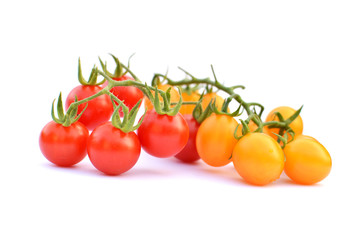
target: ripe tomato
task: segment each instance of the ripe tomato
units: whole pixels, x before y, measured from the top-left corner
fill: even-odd
[[[234,132],[238,124],[236,120],[232,117],[227,115],[218,115],[214,113],[203,121],[200,126],[196,138],[196,147],[199,154],[202,160],[206,163],[211,166],[218,167],[226,165],[231,162],[231,157],[233,149],[237,141],[234,136]]]
[[[93,99],[86,103],[80,104],[78,107],[78,113],[79,115],[87,104],[88,104],[87,108],[81,116],[79,120],[82,123],[90,130],[92,130],[96,127],[102,123],[107,122],[111,116],[113,112],[113,106],[109,96],[105,94]],[[102,90],[102,87],[89,85],[90,86],[80,85],[72,89],[72,90],[67,97],[65,105],[66,109],[69,109],[70,104],[74,102],[76,96],[79,101],[83,99],[91,96]]]
[[[196,161],[200,159],[200,157],[197,151],[196,146],[196,137],[200,124],[194,119],[192,115],[188,114],[184,115],[183,116],[187,123],[189,128],[189,137],[187,143],[183,149],[177,154],[174,156],[178,159],[182,161],[187,163],[191,163]]]
[[[234,166],[239,175],[248,183],[261,186],[272,182],[279,178],[284,168],[284,154],[279,144],[271,137],[263,133],[248,133],[239,140],[234,149],[232,157]]]
[[[266,118],[265,122],[274,121],[279,121],[278,117],[273,113],[278,112],[286,119],[288,118],[296,112],[297,111],[287,106],[283,106],[274,109],[270,112]],[[296,136],[302,134],[303,128],[303,122],[301,116],[299,115],[289,126],[294,130]],[[276,140],[277,136],[272,133],[274,133],[279,134],[280,130],[279,128],[270,128],[266,127],[263,129],[264,133],[268,134]],[[291,136],[288,136],[289,139],[291,139]]]
[[[166,84],[160,84],[156,87],[159,87],[157,88],[166,92],[169,87],[171,88],[170,92],[171,96],[171,102],[178,102],[180,99],[180,95],[176,88],[170,85]],[[146,109],[150,110],[154,108],[152,103],[151,102],[148,98],[145,98],[145,103],[144,101],[145,107]],[[163,102],[163,98],[159,95],[159,98],[161,102]],[[152,90],[152,94],[154,97],[154,93]]]
[[[138,134],[141,145],[144,150],[151,155],[156,157],[163,158],[170,157],[175,155],[181,151],[185,146],[188,140],[189,134],[189,128],[183,116],[179,112],[174,116],[164,115],[160,115],[153,109],[145,113],[144,119],[141,125],[138,129]]]
[[[132,86],[115,86],[117,87],[113,87],[110,91],[111,92],[118,98],[123,101],[124,101],[124,103],[129,109],[130,110],[136,105],[139,100],[143,98],[143,94],[141,90],[136,87]],[[112,79],[116,81],[135,80],[130,76],[126,75],[122,75],[124,76],[118,78],[114,78]],[[119,113],[122,118],[123,114],[123,113],[121,108],[120,107]],[[108,84],[107,82],[104,84],[104,88]]]
[[[202,104],[201,104],[203,109],[205,109],[209,104],[212,99],[216,100],[215,105],[218,110],[221,110],[222,106],[224,102],[224,99],[220,96],[214,92],[210,92],[212,93],[208,93],[203,96]]]
[[[285,168],[285,172],[287,176],[297,183],[307,185],[314,184],[322,180],[327,177],[330,172],[332,165],[332,161],[330,155],[324,146],[319,143],[319,142],[309,138],[294,138],[296,139],[285,146],[284,151],[286,157]]]
[[[90,161],[96,169],[108,175],[118,175],[131,169],[136,163],[140,155],[141,148],[139,140],[137,136],[134,132],[124,133],[119,129],[114,127],[110,122],[106,122],[94,129],[89,138],[87,149]]]
[[[189,95],[186,91],[182,92],[182,98],[184,102],[197,102],[199,100],[200,96],[197,92],[193,92]],[[187,114],[192,114],[193,111],[196,105],[182,105],[179,111],[179,112],[185,116]]]
[[[51,162],[59,166],[68,167],[73,165],[81,161],[86,155],[86,146],[89,135],[89,131],[82,123],[78,122],[73,123],[69,127],[65,127],[62,125],[51,121],[43,128],[40,135],[39,140],[40,149],[43,155]]]

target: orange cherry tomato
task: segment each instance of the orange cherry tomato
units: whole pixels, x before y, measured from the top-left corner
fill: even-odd
[[[203,96],[202,104],[201,104],[203,109],[205,110],[205,109],[209,104],[212,99],[216,100],[215,105],[218,110],[221,110],[222,106],[224,102],[224,99],[220,96],[215,93],[216,92],[210,92],[212,93],[208,93]]]
[[[234,148],[232,155],[233,164],[236,170],[245,181],[251,184],[262,186],[270,183],[279,178],[284,168],[284,154],[279,144],[271,137],[263,133],[248,133],[240,139]]]
[[[286,106],[282,106],[274,109],[270,112],[266,118],[265,122],[274,121],[279,121],[278,117],[273,113],[278,112],[286,119],[288,118],[296,112],[294,109]],[[299,115],[290,125],[290,127],[294,130],[295,134],[295,136],[298,135],[302,134],[303,130],[303,122],[301,116]],[[276,140],[277,136],[272,133],[274,133],[279,134],[280,130],[279,128],[268,128],[267,126],[263,128],[264,132],[272,137]],[[291,139],[291,137],[289,134],[288,138]]]
[[[284,151],[286,159],[285,166],[285,174],[295,182],[300,184],[309,185],[314,184],[322,180],[327,177],[330,172],[332,166],[332,162],[331,157],[329,153],[324,146],[317,141],[309,138],[304,137],[300,137],[291,142],[285,146]]]
[[[248,125],[249,128],[251,132],[255,131],[258,127],[253,121],[250,121]]]
[[[200,96],[198,92],[193,92],[189,95],[186,91],[182,92],[182,96],[183,102],[187,101],[188,102],[197,102],[199,100]],[[182,105],[179,111],[180,113],[184,115],[188,114],[192,114],[193,111],[196,105]]]
[[[170,92],[171,96],[171,102],[178,102],[180,99],[180,95],[176,88],[170,85],[166,84],[160,84],[156,87],[159,87],[157,88],[166,92],[169,87],[171,88]],[[144,105],[145,103],[145,108],[148,110],[150,110],[154,108],[152,103],[151,102],[148,98],[145,98]],[[163,98],[159,95],[159,98],[161,102],[163,102]],[[152,91],[152,95],[155,96],[154,91]]]
[[[206,163],[211,166],[217,167],[224,166],[231,162],[231,155],[234,147],[237,141],[234,136],[234,132],[238,124],[236,120],[232,117],[227,115],[218,115],[214,113],[211,115],[201,123],[196,136],[196,147],[200,157]]]

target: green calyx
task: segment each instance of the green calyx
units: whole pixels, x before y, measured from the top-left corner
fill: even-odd
[[[248,123],[245,122],[247,121],[242,120],[241,118],[240,120],[242,127],[242,134],[240,135],[237,134],[239,126],[241,125],[239,124],[237,125],[234,131],[234,138],[238,140],[240,140],[242,137],[251,132],[250,127],[249,129]]]
[[[175,116],[179,111],[182,105],[183,100],[181,94],[181,90],[182,89],[178,88],[180,94],[180,98],[176,105],[173,107],[171,107],[171,88],[169,87],[165,92],[161,91],[156,87],[155,88],[155,92],[153,97],[151,93],[150,94],[150,100],[153,104],[155,110],[158,114],[163,115]],[[163,100],[164,101],[160,101],[160,94]],[[150,91],[149,87],[148,90]]]
[[[207,107],[203,110],[202,105],[202,103],[201,105],[203,99],[204,93],[200,96],[200,98],[195,107],[192,114],[194,119],[200,124],[213,113],[212,107],[211,106],[213,102],[213,98],[210,102]]]
[[[278,143],[282,142],[283,144],[282,148],[286,147],[284,146],[294,140],[295,134],[293,130],[289,125],[299,116],[303,106],[301,106],[295,113],[288,118],[286,119],[278,112],[273,113],[278,117],[279,121],[278,122],[274,121],[263,123],[263,126],[268,125],[268,128],[278,128],[280,129],[279,134],[274,133],[272,133],[278,137]],[[288,135],[289,136],[290,134],[291,138],[289,139]]]
[[[97,82],[98,71],[96,66],[93,67],[90,75],[88,80],[87,82],[83,76],[81,66],[81,62],[79,57],[78,64],[78,79],[81,85],[88,86],[94,86],[103,84],[106,81],[104,80],[100,82]]]
[[[278,137],[278,141],[279,143],[281,142],[284,144],[281,147],[283,148],[290,142],[294,140],[295,132],[290,128],[289,128],[285,131],[286,130],[282,130],[278,133],[280,134],[272,133]],[[289,134],[291,137],[290,141],[289,139]]]
[[[78,102],[77,97],[75,97],[75,102],[74,102],[76,107],[70,108],[68,110],[65,114],[64,112],[62,100],[62,96],[61,91],[58,98],[57,107],[57,113],[58,117],[55,116],[54,105],[56,100],[55,98],[52,104],[51,114],[53,121],[66,127],[67,127],[76,122],[81,116],[84,112],[88,105],[85,106],[81,113],[77,115],[78,108],[76,103]]]
[[[262,133],[263,131],[263,124],[259,116],[255,113],[252,113],[246,120],[238,119],[240,120],[240,124],[238,124],[234,132],[234,138],[238,140],[239,140],[244,136],[249,133],[251,133],[249,126],[250,121],[257,122],[259,122],[258,128],[254,131],[252,132],[257,132]],[[238,135],[238,129],[241,123],[242,127],[242,131],[241,135]]]
[[[286,119],[282,116],[280,112],[274,112],[274,115],[278,116],[279,122],[272,121],[270,122],[264,123],[264,125],[270,125],[267,127],[272,128],[278,128],[280,127],[285,128],[289,126],[300,114],[301,111],[303,107],[302,105],[295,113],[288,118]],[[282,123],[282,125],[280,126],[277,124],[275,123]]]
[[[240,115],[244,112],[242,111],[240,112],[242,106],[240,103],[239,106],[234,112],[230,113],[228,111],[229,105],[232,99],[233,99],[231,95],[230,97],[225,99],[220,110],[216,108],[216,100],[215,98],[211,105],[212,111],[216,114],[225,115],[227,115],[233,117],[241,116]]]
[[[111,122],[114,127],[119,129],[123,132],[126,133],[134,131],[139,128],[141,124],[143,121],[145,113],[144,114],[141,118],[138,124],[134,125],[136,118],[142,99],[138,101],[136,105],[129,111],[129,109],[122,101],[117,98],[112,93],[110,96],[113,102],[114,108],[115,108],[113,113]],[[124,114],[122,121],[119,114],[119,110],[121,107]],[[118,103],[118,107],[114,102],[114,101]]]
[[[107,63],[102,61],[100,57],[99,58],[100,64],[103,70],[106,75],[112,78],[119,78],[127,74],[128,72],[125,68],[125,72],[124,73],[124,68],[123,66],[117,57],[112,54],[110,54],[115,62],[116,66],[113,74],[107,70]],[[130,66],[130,60],[131,58],[134,54],[130,56],[128,62],[128,69]]]

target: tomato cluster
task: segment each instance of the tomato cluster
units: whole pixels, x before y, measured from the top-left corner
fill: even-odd
[[[53,120],[46,125],[41,132],[39,142],[42,153],[49,161],[59,166],[68,167],[78,163],[87,155],[95,168],[107,175],[119,175],[131,169],[137,162],[142,149],[151,155],[160,158],[174,157],[186,163],[190,163],[200,160],[213,167],[222,167],[232,162],[236,172],[248,183],[261,186],[277,180],[283,172],[296,183],[305,185],[314,184],[324,179],[330,173],[332,162],[330,155],[324,146],[312,137],[303,135],[303,123],[300,113],[301,109],[297,110],[285,106],[279,107],[270,112],[263,123],[261,116],[264,109],[261,104],[245,102],[235,91],[238,86],[226,87],[218,82],[215,75],[215,82],[208,79],[199,79],[189,74],[191,78],[175,82],[162,74],[155,74],[151,87],[142,83],[131,70],[112,55],[117,65],[114,74],[108,72],[104,63],[100,60],[103,72],[94,68],[87,82],[83,79],[79,59],[79,80],[81,85],[75,87],[67,96],[65,105],[67,112],[63,112],[61,94],[58,100],[56,118],[53,105],[52,114]],[[144,98],[146,112],[135,125],[135,119]],[[239,103],[238,109],[231,113],[228,105],[233,99]],[[214,87],[227,93],[230,97],[225,99],[213,91]],[[245,119],[236,120],[244,110],[249,116]],[[97,82],[96,78],[100,73],[105,79],[101,82]],[[205,84],[205,90],[201,93],[199,84]],[[177,90],[174,86],[184,86],[183,91]],[[260,112],[256,112],[256,107],[260,107]],[[158,81],[161,76],[163,81]]]

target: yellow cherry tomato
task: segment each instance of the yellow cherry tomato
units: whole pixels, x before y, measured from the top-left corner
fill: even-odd
[[[279,121],[278,117],[273,113],[278,112],[286,119],[288,118],[296,112],[294,109],[286,106],[282,106],[274,109],[270,112],[266,118],[265,122],[274,121]],[[299,115],[289,126],[294,130],[295,134],[295,136],[298,135],[302,134],[303,130],[303,122],[301,116]],[[264,132],[265,133],[269,135],[275,139],[277,139],[277,136],[272,133],[274,133],[279,134],[280,130],[279,128],[268,128],[267,126],[263,128]],[[291,137],[289,134],[288,138],[291,139]]]
[[[170,92],[171,96],[171,102],[178,102],[180,99],[180,95],[176,88],[170,85],[166,84],[160,84],[156,87],[159,87],[157,88],[166,92],[169,87],[171,88]],[[146,110],[150,110],[154,108],[153,105],[150,100],[146,97],[144,102]],[[159,98],[161,102],[163,102],[163,98],[159,95]],[[153,96],[155,95],[154,92],[155,91],[151,91]]]
[[[309,185],[314,184],[322,180],[327,177],[330,172],[332,166],[332,162],[331,157],[329,153],[324,146],[317,141],[309,138],[304,137],[300,137],[291,142],[285,146],[284,151],[286,159],[285,166],[285,172],[287,176],[295,182],[300,184]]]
[[[232,154],[232,158],[235,169],[244,180],[250,184],[262,186],[270,183],[279,178],[284,168],[284,154],[279,144],[271,137],[263,133],[248,133],[240,139],[235,146]]]
[[[188,93],[184,91],[182,94],[183,102],[197,102],[199,100],[200,96],[198,92],[193,92],[189,95]],[[192,114],[194,109],[196,105],[182,105],[179,111],[180,113],[184,115],[187,114]]]
[[[227,115],[218,115],[214,113],[203,121],[200,126],[196,138],[196,147],[200,157],[206,163],[211,166],[217,167],[224,166],[231,162],[231,157],[233,149],[237,141],[234,136],[234,132],[238,124],[236,120],[232,117]]]

